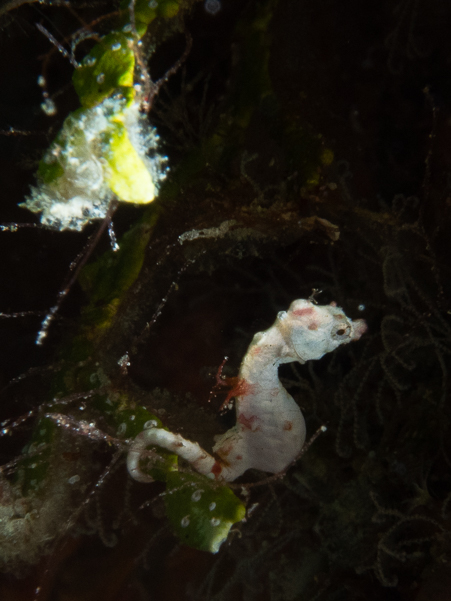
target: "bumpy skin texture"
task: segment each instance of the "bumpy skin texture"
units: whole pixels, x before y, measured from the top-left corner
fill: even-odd
[[[140,433],[132,443],[127,459],[129,474],[138,481],[152,481],[139,467],[139,461],[146,448],[152,445],[168,449],[188,461],[199,472],[217,480],[232,481],[251,468],[273,473],[281,472],[297,457],[304,443],[306,434],[304,418],[298,405],[283,387],[278,376],[279,365],[296,361],[300,363],[319,359],[339,346],[359,339],[366,330],[366,323],[362,320],[351,321],[337,305],[318,306],[307,300],[300,299],[293,302],[288,310],[279,313],[275,322],[269,329],[255,335],[243,360],[235,389],[237,424],[219,438],[213,448],[214,457],[205,451],[197,444],[185,439],[181,436],[159,428],[149,428]]]

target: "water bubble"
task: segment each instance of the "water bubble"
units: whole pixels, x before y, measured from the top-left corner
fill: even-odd
[[[117,430],[117,435],[120,436],[124,435],[126,431],[127,427],[125,423],[121,423],[123,424],[120,424]]]
[[[76,483],[80,480],[80,476],[78,475],[74,475],[68,479],[68,483],[70,484],[74,484]]]
[[[158,4],[157,0],[150,0],[148,4],[149,8],[157,8]]]
[[[104,83],[105,79],[105,75],[104,73],[100,73],[97,77],[96,80],[98,84],[100,84]]]
[[[136,416],[135,415],[131,415],[130,417],[130,421],[134,421]]]
[[[44,76],[40,75],[37,79],[38,86],[43,87],[45,87],[46,83]]]
[[[40,105],[42,110],[46,115],[51,116],[55,115],[57,111],[57,109],[55,103],[49,98],[48,98]]]
[[[220,519],[216,518],[212,518],[210,521],[211,525],[215,527],[219,525],[220,523]]]
[[[158,426],[158,422],[155,420],[149,420],[144,423],[144,429],[146,429],[153,428]]]
[[[215,15],[219,12],[221,8],[221,4],[219,0],[205,0],[204,7],[205,11],[211,15]]]
[[[203,491],[201,490],[197,490],[192,494],[191,499],[196,502],[200,500]]]
[[[121,48],[121,44],[118,42],[113,44],[112,43],[111,50],[116,51],[120,49]]]
[[[83,61],[86,66],[91,67],[96,63],[96,58],[88,55]]]
[[[360,311],[364,311],[366,307],[365,306],[364,304],[360,304],[358,307],[359,312]]]
[[[212,511],[216,508],[216,504],[217,503],[214,502],[210,503],[209,508],[210,511]]]
[[[190,523],[190,519],[188,515],[184,517],[183,517],[181,521],[181,526],[184,528],[188,527]]]
[[[128,353],[125,353],[118,361],[118,365],[122,367],[123,368],[129,367],[130,365],[130,361]]]
[[[127,32],[125,33],[131,32],[132,29],[131,24],[128,24],[123,27],[122,31]]]

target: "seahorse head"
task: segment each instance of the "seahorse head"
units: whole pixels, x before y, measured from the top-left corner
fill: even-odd
[[[279,326],[288,347],[294,350],[299,360],[303,362],[317,359],[341,345],[358,340],[367,329],[365,321],[360,319],[354,321],[346,316],[343,310],[334,303],[322,306],[316,305],[308,300],[300,299],[294,301],[290,306],[287,312],[280,312],[278,318]]]

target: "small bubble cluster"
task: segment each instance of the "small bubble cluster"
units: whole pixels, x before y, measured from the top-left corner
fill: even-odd
[[[46,98],[40,105],[41,109],[46,115],[51,116],[55,115],[57,113],[57,109],[55,104],[54,101],[49,98]]]

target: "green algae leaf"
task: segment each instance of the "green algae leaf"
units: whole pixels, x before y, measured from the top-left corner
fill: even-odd
[[[173,17],[179,12],[180,6],[178,0],[136,0],[134,7],[135,28],[139,38],[143,37],[146,32],[147,28],[156,17],[160,17],[168,19]],[[123,23],[126,27],[130,22],[130,17],[129,10],[130,0],[123,0],[120,5],[121,9],[125,11]]]
[[[174,471],[167,474],[167,487],[165,501],[167,515],[176,534],[181,541],[191,547],[213,553],[217,553],[221,545],[226,539],[233,524],[242,520],[245,516],[245,507],[228,486],[216,483],[201,475],[183,473]]]
[[[83,60],[82,65],[76,69],[73,75],[73,84],[81,102],[82,106],[89,108],[94,107],[115,92],[128,88],[132,88],[134,81],[134,68],[135,62],[132,38],[120,32],[112,32],[104,37]]]

